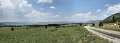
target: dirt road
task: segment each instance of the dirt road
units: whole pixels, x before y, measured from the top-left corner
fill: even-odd
[[[112,41],[114,43],[120,43],[120,32],[110,30],[106,30],[98,28],[91,27],[87,26],[84,27],[88,30],[88,31],[101,37],[109,40],[110,41]]]

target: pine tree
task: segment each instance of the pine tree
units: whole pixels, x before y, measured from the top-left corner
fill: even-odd
[[[115,23],[116,22],[115,17],[114,15],[112,18],[112,22]]]
[[[103,23],[101,22],[99,22],[99,27],[103,26]]]

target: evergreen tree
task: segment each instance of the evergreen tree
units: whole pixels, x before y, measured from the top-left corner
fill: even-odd
[[[114,15],[112,18],[112,22],[115,23],[116,22],[115,17]]]
[[[101,22],[99,22],[99,27],[103,26],[103,23]]]

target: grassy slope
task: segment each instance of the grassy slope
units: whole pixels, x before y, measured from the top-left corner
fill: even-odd
[[[11,28],[7,27],[0,28],[0,43],[111,43],[106,40],[98,37],[97,36],[90,33],[85,29],[83,28],[85,27],[78,26],[80,27],[77,26],[75,27],[71,27],[61,28],[63,27],[59,28],[58,29],[58,30],[54,28],[50,27],[48,28],[50,29],[46,29],[38,27],[34,28],[36,27],[32,28],[32,27],[28,29],[22,28],[16,28],[15,31],[10,31],[10,29]]]
[[[108,30],[119,31],[120,31],[120,29],[119,25],[114,25],[114,23],[107,23],[105,24],[101,27],[100,28]]]

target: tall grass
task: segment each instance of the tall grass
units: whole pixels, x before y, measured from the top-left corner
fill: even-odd
[[[105,24],[101,27],[100,28],[109,30],[120,31],[120,26],[116,24],[115,26],[115,23],[107,23]]]

